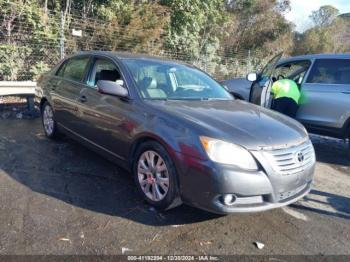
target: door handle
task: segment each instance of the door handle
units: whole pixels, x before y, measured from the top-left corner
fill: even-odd
[[[78,99],[80,102],[85,103],[87,101],[87,97],[83,95],[84,96],[80,96]]]

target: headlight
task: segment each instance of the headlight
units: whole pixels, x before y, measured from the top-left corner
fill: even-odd
[[[237,166],[243,169],[250,170],[257,170],[258,168],[257,164],[253,157],[247,150],[240,146],[220,140],[202,136],[201,135],[200,140],[208,156],[212,161],[224,164]]]

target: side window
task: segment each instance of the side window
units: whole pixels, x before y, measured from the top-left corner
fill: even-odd
[[[308,61],[295,61],[297,62],[293,62],[285,64],[284,64],[276,68],[274,75],[275,77],[280,79],[281,77],[287,79],[293,80],[298,84],[300,85],[303,81],[303,79],[305,74],[308,70],[312,62]]]
[[[58,69],[57,75],[69,80],[80,81],[83,79],[86,67],[89,61],[89,57],[76,57],[68,60],[63,64],[59,70]]]
[[[342,59],[321,59],[316,61],[312,69],[308,78],[307,83],[314,83],[335,84],[350,84],[350,60]]]
[[[116,66],[112,61],[105,59],[96,59],[94,63],[94,65],[88,80],[86,84],[92,87],[95,87],[98,81],[101,80],[105,80],[114,81],[121,79],[121,76]]]
[[[65,61],[60,67],[56,73],[57,76],[63,77],[64,71],[67,64],[67,61]]]

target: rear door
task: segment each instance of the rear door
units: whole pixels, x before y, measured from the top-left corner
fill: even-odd
[[[272,84],[272,78],[276,65],[281,58],[283,53],[279,53],[279,54],[273,57],[267,64],[264,68],[259,75],[259,77],[258,81],[254,82],[252,87],[250,93],[249,101],[255,104],[260,105],[265,107],[269,107],[270,96],[270,92]]]
[[[302,122],[310,127],[333,128],[342,128],[345,122],[350,116],[350,59],[316,59],[305,82],[302,86],[302,90],[304,98],[298,112],[297,118]]]
[[[63,125],[63,126],[71,131],[77,132],[78,130],[79,117],[78,114],[78,105],[77,103],[80,96],[80,92],[84,85],[83,83],[88,66],[90,58],[89,56],[76,56],[71,58],[70,58],[61,65],[56,74],[55,81],[53,88],[52,100],[54,105],[55,111],[55,116],[59,124]]]

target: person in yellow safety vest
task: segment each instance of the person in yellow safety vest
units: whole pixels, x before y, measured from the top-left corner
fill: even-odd
[[[299,100],[301,96],[298,86],[293,80],[287,79],[282,79],[274,82],[271,90],[273,94],[274,99],[273,104],[271,108],[274,110],[293,118],[295,118],[299,107]]]

